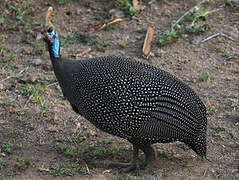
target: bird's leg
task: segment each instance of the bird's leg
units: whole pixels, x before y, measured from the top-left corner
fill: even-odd
[[[133,146],[133,156],[131,162],[132,163],[127,163],[113,162],[108,166],[111,168],[121,168],[120,171],[125,173],[135,170],[137,167],[138,151],[139,150],[134,144]]]
[[[140,169],[144,169],[151,161],[155,159],[155,152],[152,146],[150,145],[146,145],[148,146],[143,146],[145,147],[140,148],[144,153],[145,154],[145,158],[144,162],[140,165]]]

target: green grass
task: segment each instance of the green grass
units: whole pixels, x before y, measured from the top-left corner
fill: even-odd
[[[220,132],[225,131],[225,127],[221,126],[217,126],[216,129],[216,131]]]
[[[107,144],[112,144],[114,139],[115,138],[110,137],[108,138],[107,138],[103,141]]]
[[[37,53],[42,54],[45,50],[45,46],[43,42],[35,41],[34,44],[34,49],[35,49]]]
[[[225,98],[227,98],[231,96],[232,92],[231,91],[227,91],[223,96]]]
[[[116,145],[114,145],[111,147],[111,151],[112,155],[119,154],[120,150],[120,147]]]
[[[119,41],[118,43],[117,41],[117,45],[120,47],[124,48],[128,45],[128,41]]]
[[[209,115],[213,115],[215,111],[215,108],[211,103],[209,99],[207,103],[206,104],[206,108],[208,116]]]
[[[26,158],[28,159],[24,159],[18,158],[16,160],[16,164],[14,165],[15,169],[19,171],[23,171],[27,170],[30,165],[30,159]]]
[[[1,158],[0,160],[0,170],[4,168],[6,165],[6,164]]]
[[[10,53],[10,54],[5,57],[5,66],[9,66],[11,63],[15,58],[15,56],[13,52]]]
[[[166,45],[181,38],[185,37],[185,33],[192,34],[200,34],[206,32],[210,30],[210,25],[205,23],[201,24],[200,25],[200,21],[205,21],[208,17],[208,16],[212,11],[207,11],[202,5],[212,1],[207,0],[203,0],[187,12],[176,21],[172,21],[169,29],[165,31],[163,35],[159,37],[158,42],[159,45],[162,46]]]
[[[173,22],[172,24],[171,22],[171,26],[170,29],[166,30],[163,36],[159,37],[159,39],[158,43],[162,46],[163,46],[182,37],[183,37],[183,35],[177,32],[177,31],[181,29],[181,25],[179,23]]]
[[[29,20],[28,18],[34,11],[33,6],[31,6],[31,2],[30,0],[26,0],[24,1],[15,3],[10,6],[9,5],[9,10],[14,12],[13,15],[14,13],[15,20],[9,21],[9,28],[11,29],[15,29],[20,26],[22,25],[24,31],[30,33],[28,32],[33,32],[31,25],[32,24]]]
[[[176,144],[177,147],[184,150],[189,150],[191,148],[189,147],[185,144],[182,142],[177,141]]]
[[[233,55],[218,47],[216,47],[215,51],[220,54],[220,56],[224,58],[226,61],[231,61],[229,60],[235,59],[238,57],[234,55]]]
[[[10,142],[12,141],[9,141],[7,142],[1,146],[2,151],[8,154],[10,154],[14,152],[14,145]]]
[[[239,100],[237,99],[233,100],[233,101],[231,105],[232,108],[238,108],[239,106]]]
[[[77,150],[75,146],[70,146],[63,144],[58,144],[57,146],[57,150],[59,153],[63,153],[66,157],[71,158],[73,158],[77,156]]]
[[[76,136],[74,134],[72,137],[62,138],[58,140],[63,140],[61,141],[57,141],[60,142],[65,142],[63,141],[70,143],[75,143],[73,144],[78,143],[85,141],[88,137],[89,138],[91,134],[91,133],[89,129],[85,129],[83,132]]]
[[[4,99],[4,103],[9,106],[13,106],[15,102],[15,100],[10,98],[6,99]]]
[[[207,24],[202,24],[204,25],[198,24],[192,24],[187,26],[186,27],[186,31],[189,33],[196,34],[200,34],[206,32],[210,30],[210,26]]]
[[[230,141],[229,144],[232,144],[239,145],[239,140],[235,141],[237,140],[233,141]]]
[[[81,171],[85,171],[86,173],[85,168],[83,168],[79,163],[75,162],[72,162],[71,161],[64,163],[60,163],[58,164],[56,163],[50,166],[50,174],[56,175],[73,176],[81,170]]]
[[[115,0],[114,3],[115,7],[123,11],[124,11],[125,15],[130,17],[135,16],[138,14],[136,10],[136,9],[133,8],[131,4],[130,4],[128,0]]]
[[[222,141],[223,140],[224,142],[225,138],[225,134],[221,132],[218,134]]]
[[[35,128],[34,124],[30,122],[29,118],[28,117],[24,115],[24,116],[21,117],[21,122],[22,122],[26,125],[30,126],[31,128]]]
[[[199,82],[200,81],[210,81],[211,79],[211,74],[210,76],[209,72],[206,72],[202,74],[198,77]]]
[[[66,38],[63,38],[61,44],[63,45],[61,46],[76,44],[82,44],[90,46],[97,45],[98,42],[91,37],[91,36],[87,34],[88,35],[83,35],[79,34],[69,33]]]
[[[82,36],[77,34],[69,33],[67,37],[62,39],[62,46],[76,44],[80,44],[85,41],[83,39],[82,41]],[[86,42],[89,40],[91,39],[89,37],[88,40],[86,37],[86,40],[87,39]]]
[[[238,57],[233,55],[229,53],[224,52],[226,53],[222,53],[221,55],[224,59],[225,57],[225,60],[229,61],[230,60],[235,59]]]
[[[96,149],[98,150],[94,150],[92,153],[92,155],[93,155],[95,159],[99,159],[106,156],[107,152],[105,149]]]
[[[1,14],[0,17],[0,25],[4,24],[5,20],[5,14]]]
[[[139,178],[131,176],[132,175],[127,174],[125,175],[122,177],[121,176],[121,180],[139,180]]]
[[[69,1],[69,0],[56,0],[56,2],[60,5],[65,5],[70,2]]]
[[[43,93],[43,92],[47,92],[46,91],[47,86],[45,85],[39,86],[29,85],[29,84],[21,88],[18,92],[18,93],[26,98],[28,98],[32,96],[32,102],[39,105],[40,107],[40,111],[42,116],[44,112],[48,106],[49,105],[45,103],[45,99]]]

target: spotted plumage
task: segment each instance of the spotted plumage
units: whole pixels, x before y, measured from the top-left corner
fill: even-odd
[[[192,148],[196,153],[202,157],[206,157],[206,135],[207,123],[205,106],[193,90],[183,82],[174,76],[158,68],[137,61],[132,58],[124,58],[112,56],[91,58],[90,59],[70,60],[61,58],[55,49],[54,43],[59,40],[56,34],[57,39],[51,40],[45,38],[48,46],[53,67],[56,76],[62,89],[64,95],[71,104],[75,112],[76,112],[84,117],[101,130],[108,133],[128,140],[134,146],[133,156],[131,164],[117,163],[112,163],[112,167],[123,167],[126,172],[136,168],[136,162],[138,155],[138,150],[141,149],[145,154],[145,160],[142,167],[145,167],[154,157],[154,151],[151,144],[159,142],[160,143],[179,141],[183,142]],[[57,32],[51,31],[51,36]]]

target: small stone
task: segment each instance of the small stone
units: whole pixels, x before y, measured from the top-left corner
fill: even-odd
[[[115,9],[111,9],[109,12],[110,15],[115,18],[123,18],[125,16],[123,11],[122,11]]]
[[[38,66],[42,64],[43,61],[40,59],[34,59],[33,58],[32,63],[34,66]]]
[[[161,57],[164,52],[161,48],[159,51],[155,52],[155,57]]]

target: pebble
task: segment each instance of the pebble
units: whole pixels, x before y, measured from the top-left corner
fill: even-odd
[[[115,18],[123,18],[125,16],[123,11],[122,11],[115,9],[111,9],[109,12],[110,15]]]
[[[159,49],[156,53],[155,51],[155,57],[161,57],[164,52],[161,48],[160,51]]]
[[[32,61],[32,65],[37,66],[41,65],[43,62],[41,59],[33,59]]]

